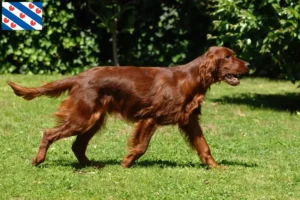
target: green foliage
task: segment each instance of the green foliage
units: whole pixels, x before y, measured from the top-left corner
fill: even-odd
[[[194,1],[184,1],[178,0],[175,5],[174,2],[161,1],[157,0],[150,1],[144,0],[137,5],[137,14],[134,32],[131,34],[126,34],[120,35],[120,57],[121,63],[127,63],[131,65],[160,66],[165,66],[174,65],[187,62],[202,54],[206,43],[206,33],[208,28],[207,24],[208,20],[205,14],[205,6]]]
[[[49,0],[43,2],[43,31],[5,31],[0,36],[0,73],[14,73],[31,74],[70,73],[75,74],[89,67],[96,65],[111,65],[117,61],[116,56],[120,59],[120,65],[167,66],[187,62],[202,54],[205,46],[205,34],[208,27],[207,22],[203,23],[199,19],[205,19],[204,5],[196,3],[196,1],[187,1],[178,0],[175,5],[172,3],[156,1],[95,1],[91,0],[87,1],[82,0],[70,1],[57,1]],[[192,41],[199,40],[200,44]]]
[[[137,39],[137,44],[134,48],[134,56],[138,60],[142,59],[146,54],[149,60],[153,59],[157,59],[156,61],[158,65],[162,65],[181,62],[186,58],[186,52],[180,49],[187,49],[189,42],[185,39],[181,40],[182,36],[186,35],[187,31],[180,27],[180,22],[179,11],[173,6],[168,6],[162,3],[159,8],[160,13],[157,13],[156,23],[150,24],[146,22],[140,21],[141,25],[140,24],[141,29],[145,29],[141,33],[140,31],[141,37]],[[149,61],[145,59],[146,63],[145,64]]]
[[[211,45],[222,45],[233,49],[239,57],[250,62],[253,75],[264,76],[275,78],[289,79],[293,82],[300,79],[300,5],[298,0],[210,0],[206,1],[192,0],[161,1],[157,0],[105,0],[101,1],[93,0],[57,1],[47,0],[43,2],[43,31],[3,31],[0,37],[0,73],[46,74],[55,73],[69,73],[76,74],[89,67],[97,65],[121,65],[166,66],[180,64],[188,62],[200,55]]]
[[[105,28],[108,33],[112,32],[112,29],[114,29],[114,24],[118,21],[124,16],[125,18],[126,19],[121,22],[125,22],[122,27],[121,29],[119,26],[119,32],[128,32],[132,33],[132,32],[134,28],[134,24],[136,15],[135,4],[136,4],[134,0],[122,4],[121,2],[113,1],[105,1],[89,0],[88,3],[89,11],[91,12],[100,19],[100,24],[99,22],[98,27]]]
[[[0,73],[20,73],[24,74],[33,73],[38,74],[61,73],[77,73],[90,66],[98,64],[99,51],[97,35],[88,30],[81,29],[77,24],[76,19],[74,16],[74,7],[72,3],[62,4],[61,1],[47,0],[43,2],[43,31],[3,31],[0,37],[0,61],[1,65],[0,69]]]
[[[244,59],[249,60],[257,71],[257,74],[262,73],[275,77],[288,78],[293,81],[300,78],[300,59],[299,55],[300,35],[300,5],[298,0],[270,0],[256,1],[248,0],[244,1],[240,0],[211,0],[211,11],[210,15],[213,21],[211,31],[208,35],[208,39],[212,40],[219,45],[225,45],[238,50]]]

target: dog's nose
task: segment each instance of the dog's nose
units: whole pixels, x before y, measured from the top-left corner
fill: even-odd
[[[250,65],[250,63],[246,62],[245,65],[247,67],[251,66]]]

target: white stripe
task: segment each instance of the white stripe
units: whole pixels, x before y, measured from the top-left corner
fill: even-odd
[[[20,19],[26,23],[31,26],[36,30],[42,30],[42,26],[33,20],[28,16],[23,13],[15,7],[14,6],[14,10],[12,11],[9,10],[9,7],[12,5],[8,2],[4,2],[6,3],[3,3],[3,7],[10,11],[13,14]],[[25,16],[22,20],[20,17],[20,15],[21,13],[25,15]],[[31,21],[34,21],[35,23],[35,25],[33,26],[31,25]]]
[[[2,22],[8,26],[9,27],[13,29],[14,30],[25,30],[16,24],[16,27],[14,28],[11,27],[11,23],[15,23],[13,21],[9,19],[9,21],[8,23],[4,23],[4,18],[7,18],[8,19],[5,15],[2,14]]]
[[[22,4],[36,14],[40,17],[42,18],[42,9],[39,9],[38,7],[33,4],[34,6],[34,8],[32,9],[29,8],[29,4],[32,2],[18,2]],[[39,14],[37,13],[36,12],[37,7],[40,11],[41,10],[41,12]]]

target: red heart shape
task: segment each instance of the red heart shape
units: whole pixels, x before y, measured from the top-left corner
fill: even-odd
[[[9,21],[9,19],[8,18],[4,18],[4,23],[8,23]]]
[[[9,10],[12,11],[15,9],[13,6],[9,6]]]
[[[12,22],[10,26],[12,27],[10,28],[15,28],[16,26],[16,24]]]
[[[25,14],[21,13],[20,14],[20,18],[25,18]]]
[[[31,9],[35,8],[34,7],[34,6],[31,2],[29,5],[30,10]]]
[[[41,13],[41,10],[38,8],[36,8],[36,12],[37,14]]]
[[[35,23],[32,19],[30,23],[32,27],[33,26],[37,23],[36,22]]]

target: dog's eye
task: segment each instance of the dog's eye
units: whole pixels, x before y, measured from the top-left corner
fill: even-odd
[[[228,59],[232,56],[228,55],[224,58],[227,59]]]

